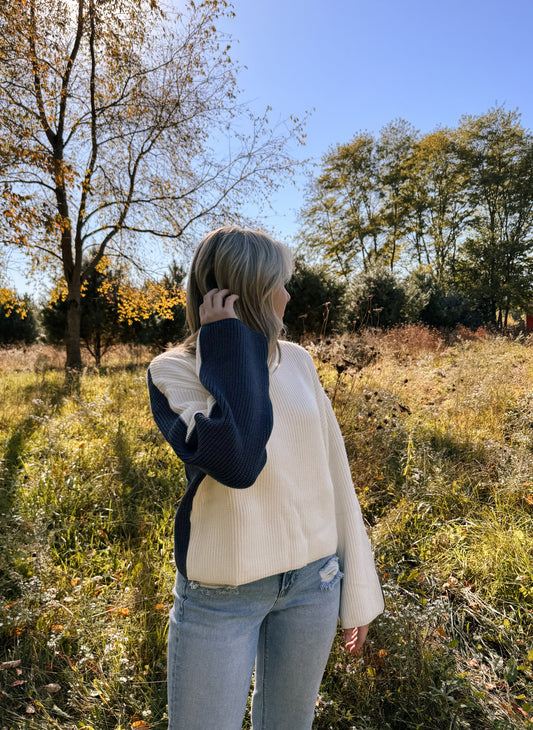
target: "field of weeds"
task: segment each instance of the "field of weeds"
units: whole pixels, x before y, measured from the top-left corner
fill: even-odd
[[[362,656],[354,659],[344,653],[338,635],[316,706],[315,730],[460,730],[504,730],[533,728],[533,347],[523,341],[463,331],[445,339],[425,327],[409,326],[383,334],[373,333],[307,344],[342,425],[357,490],[373,543],[387,601],[386,613],[374,622]],[[182,470],[151,420],[144,377],[150,355],[144,351],[114,353],[99,371],[87,369],[77,381],[64,382],[61,353],[43,347],[0,354],[0,729],[116,730],[165,729],[165,642],[174,573],[172,558],[172,516],[184,485]]]

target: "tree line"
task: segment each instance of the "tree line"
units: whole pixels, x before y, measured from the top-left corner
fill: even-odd
[[[334,275],[323,265],[311,265],[297,256],[292,276],[286,286],[291,296],[284,315],[285,336],[296,341],[319,338],[342,332],[355,332],[367,327],[385,328],[408,322],[421,322],[439,328],[452,328],[459,324],[474,327],[484,324],[483,318],[464,297],[456,293],[447,293],[437,285],[429,270],[415,270],[403,279],[388,268],[369,268],[352,277],[348,282]],[[141,345],[161,351],[182,341],[188,333],[185,314],[184,268],[173,262],[160,281],[134,285],[124,268],[98,268],[87,277],[81,295],[80,314],[81,326],[80,331],[81,343],[94,359],[96,366],[101,366],[103,356],[116,344]],[[68,328],[68,311],[64,287],[56,286],[50,291],[47,300],[38,305],[29,296],[19,297],[12,291],[0,288],[0,346],[28,344],[38,341],[64,346]]]
[[[408,273],[429,277],[432,286],[446,296],[461,296],[481,320],[505,328],[511,310],[529,308],[533,295],[533,137],[521,124],[519,112],[497,107],[480,116],[464,116],[456,128],[440,128],[422,135],[406,120],[394,120],[377,135],[359,131],[349,143],[336,145],[323,157],[318,172],[309,186],[302,211],[301,250],[324,264],[329,271],[349,281],[355,274],[386,268],[401,277]]]

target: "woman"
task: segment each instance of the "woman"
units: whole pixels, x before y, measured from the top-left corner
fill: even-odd
[[[185,465],[188,484],[175,518],[175,557],[178,570],[169,627],[168,656],[169,730],[238,730],[242,725],[254,663],[255,673],[252,714],[253,730],[310,730],[317,695],[340,615],[348,651],[355,652],[363,645],[371,620],[384,610],[382,592],[352,482],[342,436],[309,354],[296,344],[278,340],[288,294],[284,287],[291,274],[289,250],[264,233],[228,226],[207,234],[195,252],[187,285],[187,320],[192,334],[183,345],[157,356],[149,367],[148,380],[153,416],[161,431]]]

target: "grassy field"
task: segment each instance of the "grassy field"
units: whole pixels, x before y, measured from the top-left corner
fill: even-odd
[[[446,341],[423,327],[407,327],[384,335],[371,334],[309,345],[341,423],[358,492],[373,543],[387,601],[386,613],[374,622],[362,657],[348,657],[336,641],[316,706],[316,730],[450,729],[500,730],[533,728],[533,348],[526,342],[464,332]],[[88,368],[78,381],[65,383],[60,352],[36,346],[26,351],[0,352],[0,729],[127,730],[165,727],[165,633],[174,575],[172,556],[172,517],[184,483],[182,470],[151,420],[144,381],[148,352],[112,354],[99,373]]]

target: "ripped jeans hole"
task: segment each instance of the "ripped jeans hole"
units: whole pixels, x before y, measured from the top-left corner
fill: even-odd
[[[338,558],[335,556],[329,560],[319,572],[320,578],[321,580],[320,589],[325,591],[332,590],[343,577],[343,574],[340,569]]]
[[[238,592],[238,586],[234,586],[223,584],[208,584],[202,583],[198,581],[190,580],[189,583],[189,588],[192,590],[200,590],[211,592],[227,593],[234,592]]]

